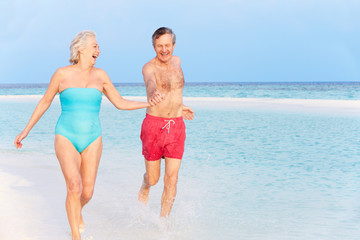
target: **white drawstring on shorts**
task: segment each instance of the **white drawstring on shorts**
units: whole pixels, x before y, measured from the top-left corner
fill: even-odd
[[[163,130],[165,127],[168,131],[168,135],[170,130],[171,125],[171,121],[174,125],[175,123],[175,121],[171,119],[172,120],[163,120],[168,122],[162,127]]]

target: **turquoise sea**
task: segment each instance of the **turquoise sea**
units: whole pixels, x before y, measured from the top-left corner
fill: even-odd
[[[119,111],[104,97],[100,117],[102,123],[104,148],[93,199],[84,210],[86,229],[84,239],[204,239],[285,240],[354,240],[360,237],[360,83],[188,83],[184,90],[184,103],[195,109],[195,120],[186,122],[187,132],[186,146],[179,177],[177,197],[169,219],[159,219],[160,201],[163,185],[162,180],[151,190],[149,206],[144,207],[137,203],[137,193],[141,183],[144,167],[139,136],[145,110]],[[55,125],[60,113],[58,98],[27,137],[21,150],[14,150],[13,139],[25,126],[42,94],[46,91],[46,85],[0,85],[0,177],[10,173],[22,179],[11,183],[11,196],[17,194],[23,197],[31,208],[20,211],[32,217],[32,221],[22,220],[22,230],[11,238],[9,232],[0,239],[70,239],[64,204],[65,198],[65,186],[53,147]],[[145,89],[142,84],[116,84],[117,88],[124,97],[145,96]],[[10,193],[0,192],[1,201],[6,201]],[[6,211],[8,220],[14,215]],[[0,228],[2,234],[10,230]],[[273,100],[281,103],[269,104]]]
[[[307,99],[329,99],[358,100],[360,99],[360,82],[314,82],[302,83],[294,82],[292,83],[186,83],[186,87],[184,89],[184,97],[219,97],[242,98],[274,98]],[[47,84],[0,84],[0,95],[30,95],[43,94],[47,88]],[[146,96],[145,88],[143,83],[116,83],[114,84],[123,96]]]

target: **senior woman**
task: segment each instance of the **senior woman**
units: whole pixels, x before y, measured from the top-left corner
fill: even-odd
[[[96,34],[92,31],[83,31],[78,33],[71,43],[70,48],[70,60],[71,65],[58,68],[51,78],[47,91],[37,105],[28,123],[25,128],[16,138],[14,142],[17,149],[22,147],[21,141],[28,135],[30,131],[48,109],[57,93],[59,93],[60,97],[62,112],[55,129],[55,151],[65,179],[67,188],[66,206],[66,210],[72,234],[72,239],[82,239],[80,234],[84,229],[84,223],[81,212],[82,208],[87,204],[92,197],[99,163],[102,152],[102,144],[101,127],[99,117],[99,112],[103,93],[115,107],[121,110],[132,110],[149,107],[163,100],[157,91],[148,102],[140,102],[127,100],[123,98],[116,89],[105,71],[94,66],[100,53],[99,46],[96,40]]]

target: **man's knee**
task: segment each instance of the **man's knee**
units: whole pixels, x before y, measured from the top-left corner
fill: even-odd
[[[165,175],[164,178],[164,183],[165,187],[169,188],[173,188],[176,187],[178,178],[178,176],[174,174],[175,175]]]
[[[145,174],[145,176],[144,176],[147,180],[147,181],[150,186],[154,186],[159,180],[160,175],[158,174]]]

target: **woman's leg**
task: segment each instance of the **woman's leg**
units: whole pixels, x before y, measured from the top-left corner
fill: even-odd
[[[55,150],[64,175],[67,187],[66,209],[72,233],[73,239],[80,239],[80,229],[84,229],[84,224],[81,213],[82,208],[91,198],[93,193],[98,167],[102,152],[102,140],[101,136],[99,137],[93,142],[80,154],[78,152],[70,141],[66,138],[60,135],[56,135],[55,140]]]
[[[81,199],[81,209],[89,202],[93,195],[96,178],[99,164],[102,152],[102,137],[100,136],[85,149],[81,154],[82,162],[81,160],[80,173],[83,187],[81,196],[80,201]],[[80,214],[80,220],[79,227],[82,232],[84,228],[84,222]]]
[[[70,141],[65,137],[61,135],[55,135],[55,151],[63,173],[66,183],[67,188],[66,207],[67,214],[72,233],[72,240],[80,239],[79,226],[80,215],[81,207],[80,199],[82,191],[82,182],[80,172],[81,160],[81,156]]]

